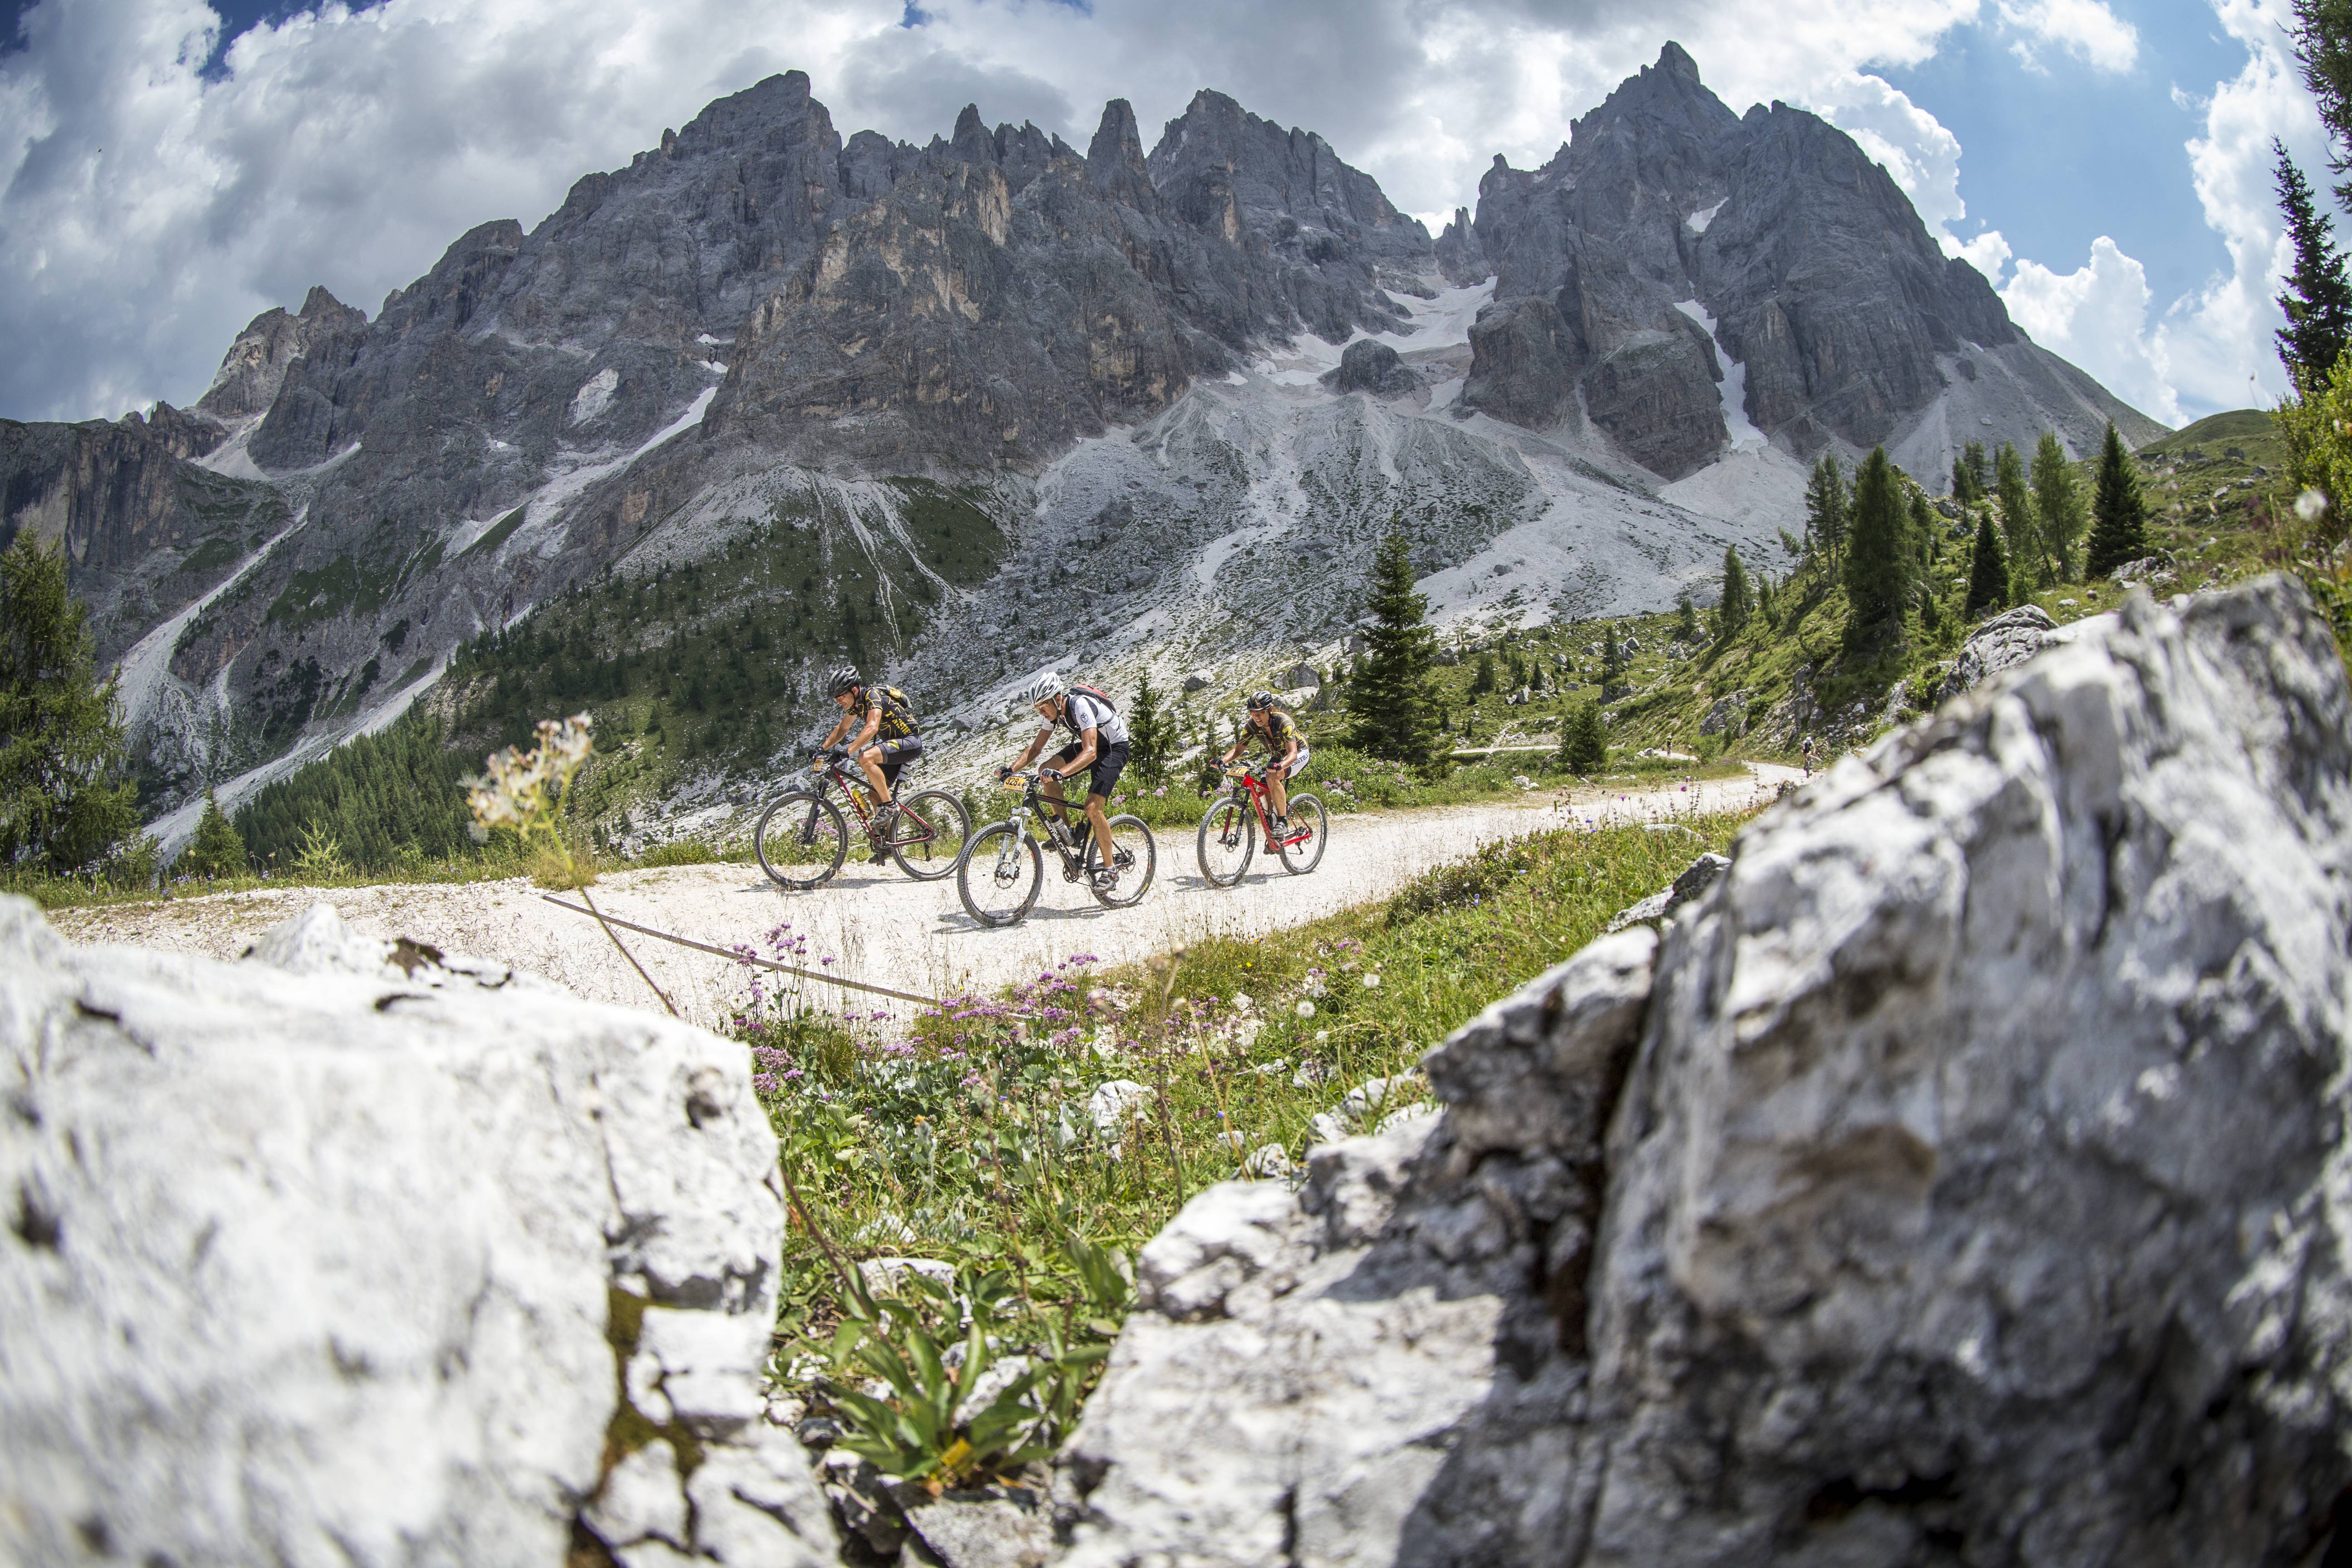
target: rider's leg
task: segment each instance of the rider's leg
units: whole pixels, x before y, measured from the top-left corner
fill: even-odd
[[[1045,779],[1041,783],[1040,793],[1048,802],[1050,814],[1066,824],[1068,820],[1066,800],[1059,779]]]
[[[1286,816],[1286,788],[1287,768],[1277,759],[1266,771],[1266,784],[1274,815],[1279,820]]]
[[[856,760],[877,801],[887,805],[891,799],[890,784],[884,773],[879,747],[870,746],[857,755]]]
[[[1112,864],[1113,844],[1105,807],[1106,796],[1090,792],[1086,800],[1086,816],[1094,836],[1098,867],[1108,867]]]

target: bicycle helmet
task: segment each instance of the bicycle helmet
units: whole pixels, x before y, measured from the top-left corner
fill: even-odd
[[[854,667],[843,665],[835,668],[829,674],[827,679],[828,695],[835,697],[861,689],[862,679]]]
[[[1247,699],[1246,705],[1249,711],[1261,711],[1274,707],[1277,700],[1274,693],[1268,690],[1260,690],[1254,693]]]
[[[1035,677],[1022,689],[1019,699],[1022,702],[1032,705],[1059,699],[1066,695],[1066,684],[1057,670],[1047,670]]]

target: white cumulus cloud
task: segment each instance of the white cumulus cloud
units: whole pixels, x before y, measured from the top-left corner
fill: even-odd
[[[2017,58],[2031,68],[2042,69],[2041,50],[2052,46],[2103,71],[2127,72],[2137,61],[2139,41],[2137,29],[2100,0],[2003,0],[1998,7],[2001,20],[2022,36],[2011,46]]]
[[[2171,386],[2163,333],[2149,333],[2147,318],[2153,299],[2142,263],[2122,252],[2110,237],[2095,239],[2087,264],[2063,275],[2032,260],[2019,260],[2015,277],[2001,295],[2014,321],[2039,342],[2083,368],[2126,401],[2168,424],[2179,424],[2179,410]]]

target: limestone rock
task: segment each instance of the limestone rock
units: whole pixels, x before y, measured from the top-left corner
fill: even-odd
[[[2231,1564],[2318,1560],[2351,1468],[2340,1435],[2352,1425],[2352,1224],[2330,1197],[2352,1181],[2345,1047],[2352,1022],[2352,695],[2329,634],[2295,583],[2274,578],[2170,611],[2142,599],[1834,770],[1744,832],[1734,862],[1671,928],[1604,938],[1484,1014],[1426,1059],[1444,1117],[1316,1149],[1306,1189],[1231,1184],[1204,1192],[1141,1254],[1139,1300],[1079,1431],[1072,1468],[1085,1489],[1066,1563],[1737,1564],[1769,1562]]]
[[[1349,344],[1339,366],[1323,378],[1337,393],[1362,391],[1381,396],[1397,396],[1417,390],[1421,384],[1420,376],[1404,365],[1395,349],[1370,338]]]
[[[551,1563],[562,1559],[578,1518],[629,1561],[683,1552],[737,1564],[834,1563],[833,1529],[797,1443],[756,1417],[784,1221],[771,1132],[739,1045],[645,1013],[588,1004],[498,966],[358,937],[322,906],[269,933],[244,963],[66,943],[23,899],[0,900],[0,1183],[14,1221],[0,1241],[0,1558],[21,1563]],[[602,1470],[622,1380],[618,1352],[664,1433]],[[692,1432],[702,1461],[682,1476],[677,1441]]]
[[[2020,665],[2050,645],[2058,627],[2053,618],[2037,605],[2024,605],[1990,617],[1972,631],[1961,647],[1951,670],[1937,689],[1938,702],[1975,688],[1990,676]]]
[[[1285,672],[1282,678],[1285,689],[1293,690],[1318,689],[1323,685],[1322,676],[1312,665],[1301,662]]]

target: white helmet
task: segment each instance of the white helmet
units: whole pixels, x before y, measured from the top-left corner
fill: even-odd
[[[1058,671],[1049,669],[1034,678],[1023,688],[1019,697],[1020,701],[1032,705],[1059,699],[1066,695],[1067,686]]]

